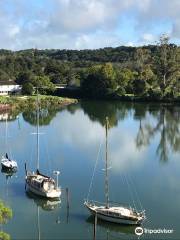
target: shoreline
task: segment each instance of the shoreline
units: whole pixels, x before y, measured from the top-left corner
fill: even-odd
[[[121,96],[114,93],[104,96],[93,96],[83,92],[80,88],[75,88],[77,89],[60,89],[56,90],[53,96],[66,97],[71,98],[75,98],[81,100],[99,100],[104,101],[102,100],[108,101],[106,100],[113,101],[132,102],[145,102],[150,103],[148,102],[157,103],[180,103],[180,96],[176,97],[177,98],[169,97],[164,97],[164,98],[156,96],[141,96],[127,95],[123,95]]]
[[[35,108],[36,104],[36,96],[0,96],[0,112],[10,111],[15,110],[22,110],[31,109]],[[78,100],[73,98],[63,97],[54,96],[44,95],[40,95],[39,98],[42,109],[44,107],[48,108],[51,107],[55,109],[61,108],[67,106],[71,104],[74,104],[78,102]]]

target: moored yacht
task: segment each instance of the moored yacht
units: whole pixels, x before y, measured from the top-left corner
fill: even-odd
[[[58,179],[59,171],[54,171],[54,174],[57,176],[56,181],[51,177],[49,176],[43,175],[45,174],[40,173],[39,168],[39,107],[38,88],[37,91],[37,167],[35,172],[27,171],[26,167],[26,163],[25,165],[26,177],[26,189],[29,191],[33,192],[33,193],[42,197],[49,198],[59,198],[61,195],[61,190],[59,186],[58,185]]]
[[[119,205],[111,204],[109,201],[109,187],[108,168],[109,170],[108,163],[108,150],[107,152],[108,143],[107,138],[108,140],[108,118],[106,118],[106,151],[105,172],[105,189],[106,203],[99,203],[87,200],[84,203],[84,204],[90,212],[90,213],[98,218],[109,222],[122,224],[137,225],[141,224],[145,218],[145,211],[138,211],[130,207],[126,207],[122,205],[118,204]]]

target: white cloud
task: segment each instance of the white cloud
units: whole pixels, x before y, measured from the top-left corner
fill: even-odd
[[[153,0],[121,0],[123,1],[112,0],[44,0],[43,5],[38,2],[33,0],[29,1],[17,0],[12,1],[8,0],[0,2],[0,25],[1,31],[0,48],[28,48],[36,46],[40,48],[75,48],[79,49],[86,48],[97,48],[111,45],[114,46],[123,44],[121,33],[121,29],[118,29],[119,24],[122,20],[122,17],[130,15],[134,18],[134,31],[138,39],[134,41],[134,37],[131,33],[127,42],[131,42],[132,44],[145,43],[157,38],[156,36],[164,32],[160,25],[168,23],[168,31],[171,36],[179,40],[180,36],[180,0],[161,0],[157,1]]]
[[[155,36],[151,34],[147,33],[143,34],[142,38],[143,36],[143,40],[147,41],[148,42],[156,41],[155,40]]]

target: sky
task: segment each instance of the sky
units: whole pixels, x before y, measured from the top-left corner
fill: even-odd
[[[137,46],[157,43],[159,37],[163,34],[167,34],[170,38],[171,42],[179,45],[180,41],[180,0],[0,0],[0,27],[1,31],[0,42],[0,48],[15,50],[32,48],[45,49],[94,49],[106,47],[115,47],[123,45],[130,46]]]

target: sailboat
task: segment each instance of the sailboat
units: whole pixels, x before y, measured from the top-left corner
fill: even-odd
[[[18,167],[17,162],[9,157],[7,152],[4,157],[3,155],[1,158],[1,165],[3,170],[5,171],[12,172],[10,171],[15,172],[16,172]],[[5,146],[6,144],[5,148],[7,149],[7,129],[8,129],[7,125],[7,121],[8,115],[6,117],[6,127]]]
[[[106,203],[98,203],[93,201],[85,200],[84,204],[90,212],[93,215],[102,220],[114,223],[125,224],[134,225],[138,225],[142,223],[145,218],[145,211],[140,212],[130,207],[126,207],[122,205],[116,204],[118,205],[112,204],[110,203],[109,198],[109,189],[108,168],[108,153],[107,149],[108,145],[108,127],[109,121],[108,123],[108,119],[106,116],[106,154],[105,175],[105,189]]]
[[[27,171],[26,167],[26,163],[25,165],[26,177],[26,190],[31,192],[39,196],[52,199],[57,198],[59,198],[61,195],[61,190],[59,186],[58,185],[58,179],[59,171],[54,171],[54,173],[56,176],[56,182],[52,177],[48,176],[44,175],[45,174],[40,173],[39,168],[39,105],[38,88],[37,90],[37,169],[35,172]]]

